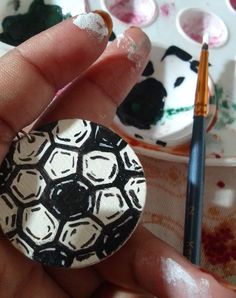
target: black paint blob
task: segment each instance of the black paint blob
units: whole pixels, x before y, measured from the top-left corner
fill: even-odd
[[[1,41],[10,45],[15,46],[20,44],[31,37],[53,26],[67,18],[71,15],[63,15],[61,7],[57,5],[46,5],[43,0],[34,0],[31,5],[28,12],[25,14],[20,14],[6,17],[2,23],[3,31],[0,35],[0,41]]]
[[[185,79],[185,77],[178,77],[175,82],[174,84],[174,88],[175,88],[181,85]]]
[[[156,144],[161,146],[164,147],[168,144],[167,143],[163,141],[159,140],[158,141],[157,139]]]
[[[162,83],[153,78],[149,78],[135,85],[134,87],[123,102],[117,109],[117,114],[122,123],[126,125],[131,125],[141,129],[148,129],[163,117],[164,109],[164,99],[167,95],[167,92]]]
[[[188,53],[176,46],[170,46],[166,51],[161,60],[162,62],[167,56],[174,55],[180,59],[184,61],[188,61],[192,59],[192,56]]]
[[[147,77],[152,75],[154,73],[154,69],[153,64],[151,61],[149,61],[146,66],[142,74],[142,76],[143,76]]]
[[[195,60],[192,60],[190,63],[190,69],[195,72],[198,73],[199,61]]]
[[[112,41],[116,39],[116,36],[114,32],[112,30],[112,32],[109,38],[109,41]]]
[[[50,194],[49,198],[49,202],[47,198],[47,203],[51,205],[50,207],[54,209],[62,217],[69,218],[78,215],[85,214],[88,212],[90,205],[90,198],[88,190],[88,187],[81,182],[74,179],[70,180],[61,182],[54,186]]]

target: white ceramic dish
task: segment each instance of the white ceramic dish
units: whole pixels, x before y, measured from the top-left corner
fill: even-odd
[[[146,69],[140,81],[136,85],[125,100],[120,106],[117,111],[117,116],[115,117],[114,128],[132,140],[137,140],[142,145],[150,145],[149,149],[157,147],[161,149],[167,147],[175,147],[184,144],[190,140],[192,132],[193,118],[193,111],[197,78],[197,74],[196,59],[188,53],[177,47],[173,46],[166,48],[157,44],[153,44],[150,60]],[[211,128],[215,119],[217,110],[215,102],[210,105],[207,120],[207,129]],[[209,92],[214,99],[214,87],[211,79],[209,78]]]
[[[178,47],[190,54],[195,60],[199,58],[201,40],[206,26],[211,33],[210,61],[211,65],[209,69],[210,73],[215,89],[215,98],[218,102],[217,120],[213,127],[207,133],[206,163],[209,165],[230,166],[236,165],[236,73],[235,69],[236,59],[236,35],[234,34],[236,9],[235,0],[224,0],[220,1],[208,0],[191,1],[183,0],[155,0],[155,10],[150,14],[150,8],[152,9],[152,0],[142,1],[142,8],[140,11],[140,0],[136,0],[129,1],[119,0],[119,4],[127,6],[130,13],[130,24],[129,21],[129,14],[125,19],[125,23],[117,13],[112,12],[114,25],[114,33],[117,35],[121,33],[131,25],[140,20],[136,18],[135,13],[142,11],[144,16],[147,15],[145,11],[145,3],[150,2],[146,5],[151,19],[143,21],[141,20],[139,24],[148,35],[153,43],[167,49],[172,46]],[[189,135],[190,121],[187,125],[187,134],[184,133],[183,137],[176,141],[176,134],[173,142],[168,146],[164,147],[158,146],[150,146],[150,140],[143,143],[134,138],[129,139],[135,150],[142,153],[156,158],[184,162],[188,161],[188,144],[184,145],[179,145]],[[80,1],[56,0],[48,0],[44,2],[70,7],[76,2],[76,6],[71,14],[75,14],[81,12],[81,4],[85,8],[87,3],[91,10],[98,9],[109,9],[111,4],[116,4],[114,0],[112,2],[101,0]],[[0,21],[5,15],[9,15],[9,10],[3,11],[11,1],[1,1],[0,6]],[[5,44],[0,44],[0,54],[3,54],[9,47]],[[29,3],[31,0],[24,0]],[[130,131],[129,136],[134,132]]]

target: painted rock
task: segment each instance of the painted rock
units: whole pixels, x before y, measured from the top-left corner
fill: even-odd
[[[0,223],[3,231],[15,247],[28,257],[34,260],[51,266],[79,268],[96,263],[112,254],[120,248],[130,236],[137,225],[144,206],[146,193],[146,185],[142,167],[137,157],[129,145],[116,134],[104,127],[88,121],[75,119],[69,119],[52,123],[32,132],[13,143],[0,169],[0,183],[1,187],[0,202]]]

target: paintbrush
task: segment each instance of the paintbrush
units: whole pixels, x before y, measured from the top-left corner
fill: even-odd
[[[206,123],[206,118],[208,111],[208,40],[208,36],[204,35],[200,59],[194,105],[194,115],[192,135],[189,160],[187,184],[186,204],[185,211],[184,245],[183,253],[193,264],[200,265],[201,253],[201,234],[203,206],[205,170],[205,145]]]

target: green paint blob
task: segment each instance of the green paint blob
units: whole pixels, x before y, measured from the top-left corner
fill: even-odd
[[[191,106],[176,108],[177,109],[172,108],[164,110],[164,116],[168,118],[169,117],[171,117],[183,112],[186,112],[194,109],[192,108],[194,107],[192,104]]]
[[[214,127],[216,129],[220,129],[224,128],[228,125],[230,125],[234,123],[236,119],[236,104],[231,102],[229,99],[229,95],[225,93],[223,87],[216,85],[215,86],[215,93],[214,97],[217,104],[218,110],[218,116],[217,121]]]
[[[44,0],[34,0],[30,6],[29,11],[25,14],[20,14],[6,17],[2,23],[3,31],[0,35],[0,41],[8,44],[14,46],[16,46],[33,36],[53,26],[67,18],[71,17],[71,14],[63,15],[61,6],[55,5],[48,5],[44,4]]]

